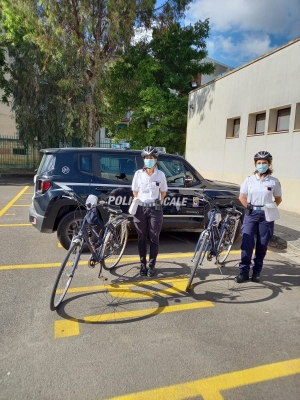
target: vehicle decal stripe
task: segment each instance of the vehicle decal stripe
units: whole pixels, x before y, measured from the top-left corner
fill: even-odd
[[[107,187],[118,187],[131,188],[131,185],[122,185],[118,183],[114,184],[98,183],[88,183],[68,182],[55,182],[53,183],[59,186],[60,186],[60,183],[65,185],[80,186],[97,186],[102,187],[100,186]],[[185,190],[190,191],[201,190],[203,189],[195,187],[193,188],[180,187],[176,187],[170,186],[172,187],[168,187],[168,191],[172,190]],[[228,191],[232,192],[236,192],[240,193],[238,189],[205,189],[205,192],[211,192],[209,191],[220,192],[228,192]],[[201,195],[201,193],[198,194]]]
[[[176,215],[172,215],[164,214],[163,217],[166,218],[166,217],[169,218],[180,218],[184,217],[187,218],[185,217],[192,218],[199,218],[203,219],[204,217],[203,215],[191,214]]]

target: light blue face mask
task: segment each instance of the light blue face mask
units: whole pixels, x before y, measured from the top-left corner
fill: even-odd
[[[150,168],[154,167],[155,163],[155,160],[153,159],[144,159],[144,164],[146,168]]]
[[[261,174],[265,173],[268,169],[269,168],[268,164],[260,164],[256,165],[256,167],[257,171]]]

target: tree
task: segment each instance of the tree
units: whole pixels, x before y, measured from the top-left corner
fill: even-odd
[[[138,43],[129,47],[122,58],[112,65],[108,72],[108,77],[105,88],[105,94],[109,104],[106,122],[111,132],[119,139],[129,139],[133,147],[139,148],[149,144],[166,147],[169,152],[184,152],[187,115],[188,94],[190,90],[189,84],[193,76],[200,74],[209,74],[215,70],[213,64],[201,62],[207,56],[205,39],[209,36],[209,23],[207,19],[206,21],[183,27],[177,23],[173,23],[166,26],[154,28],[152,40]],[[118,130],[118,125],[120,120],[129,109],[133,111],[129,125],[127,129]]]
[[[13,97],[13,108],[20,134],[29,141],[37,136],[44,141],[50,137],[62,140],[75,136],[82,138],[90,145],[95,144],[95,133],[102,126],[106,109],[102,86],[109,63],[121,56],[133,37],[135,27],[149,28],[155,22],[161,26],[165,26],[184,15],[184,11],[191,0],[167,0],[161,7],[155,8],[156,0],[2,0],[1,18],[2,38],[2,46],[5,45],[11,58],[9,63],[2,58],[2,76],[0,83],[6,94],[5,101],[10,93]],[[10,74],[10,81],[3,78],[5,72]]]

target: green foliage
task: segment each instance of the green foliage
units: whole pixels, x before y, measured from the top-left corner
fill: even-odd
[[[59,141],[66,142],[76,138],[89,145],[95,144],[95,132],[101,127],[109,110],[102,89],[103,84],[106,80],[107,66],[122,54],[129,45],[134,33],[134,27],[150,27],[154,23],[164,29],[175,20],[184,16],[184,11],[191,0],[167,0],[163,6],[155,10],[156,0],[1,0],[1,45],[6,48],[9,59],[5,58],[3,48],[0,52],[0,86],[4,91],[3,101],[8,102],[10,95],[20,136],[26,141],[31,141],[37,136],[45,146],[56,145]]]
[[[153,31],[153,39],[149,42],[141,42],[129,47],[121,59],[111,66],[108,72],[104,90],[108,103],[108,111],[105,121],[110,130],[111,134],[120,139],[129,139],[133,147],[139,148],[149,144],[166,147],[168,152],[175,152],[184,153],[187,116],[188,94],[190,90],[190,81],[199,74],[209,74],[215,70],[213,64],[201,62],[207,56],[205,40],[208,36],[209,28],[208,20],[202,22],[198,22],[193,26],[182,27],[177,23],[173,23],[162,29],[157,27]],[[118,130],[118,123],[129,110],[133,111],[130,123],[127,129]]]

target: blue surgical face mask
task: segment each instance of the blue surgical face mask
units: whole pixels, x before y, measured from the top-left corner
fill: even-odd
[[[268,169],[269,168],[268,164],[260,164],[256,165],[256,167],[257,171],[261,174],[265,173]]]
[[[153,159],[144,159],[144,164],[146,168],[150,168],[154,167],[155,163],[155,160]]]

